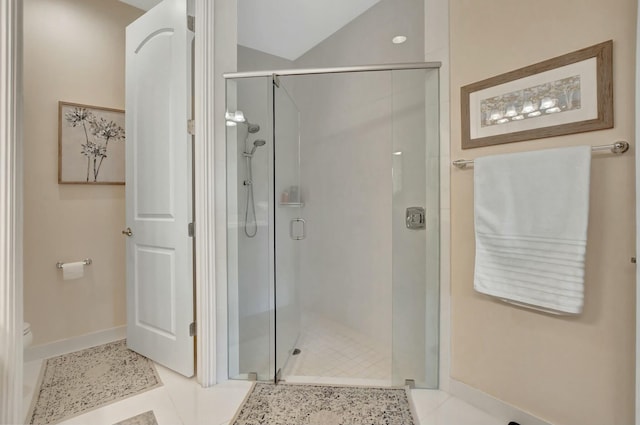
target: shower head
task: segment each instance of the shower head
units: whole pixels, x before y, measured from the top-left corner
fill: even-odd
[[[260,129],[260,125],[250,123],[247,119],[242,111],[238,110],[234,112],[226,112],[225,117],[227,126],[235,126],[239,123],[243,123],[247,125],[248,133],[252,134],[257,133]]]
[[[254,141],[254,145],[250,153],[250,155],[253,155],[257,149],[259,147],[265,145],[266,141],[262,139],[259,139]]]

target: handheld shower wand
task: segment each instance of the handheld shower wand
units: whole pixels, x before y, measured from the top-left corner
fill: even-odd
[[[257,228],[255,204],[252,177],[252,158],[258,147],[265,145],[266,141],[262,139],[259,139],[254,141],[252,149],[248,154],[246,151],[242,154],[247,160],[247,180],[244,181],[244,184],[247,188],[247,196],[245,212],[244,229],[245,235],[250,238],[253,238],[257,233]],[[253,229],[251,232],[250,228],[250,217],[249,213],[251,207]]]
[[[234,112],[225,112],[226,125],[230,127],[236,126],[239,124],[245,124],[247,127],[247,132],[244,141],[244,150],[242,154],[247,160],[247,177],[243,185],[247,187],[247,193],[244,226],[244,232],[247,237],[252,238],[257,234],[257,227],[255,205],[252,177],[252,158],[258,147],[265,145],[267,141],[260,139],[255,140],[251,151],[248,151],[247,142],[249,134],[254,134],[260,131],[260,126],[249,122],[242,111],[238,110]],[[251,226],[253,229],[249,230]],[[251,210],[251,215],[249,214]]]
[[[258,147],[265,145],[266,141],[261,139],[257,139],[259,140],[254,141],[253,147],[249,153],[245,152],[244,151],[243,156],[248,157],[252,157]]]

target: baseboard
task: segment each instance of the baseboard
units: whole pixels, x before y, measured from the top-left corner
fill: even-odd
[[[552,425],[552,424],[502,401],[494,397],[468,385],[450,378],[449,389],[449,393],[454,396],[504,421],[505,424],[512,420],[522,425]]]
[[[45,359],[80,350],[107,343],[122,339],[126,337],[126,326],[122,326],[100,331],[54,342],[35,346],[27,347],[24,352],[24,362],[39,360]]]

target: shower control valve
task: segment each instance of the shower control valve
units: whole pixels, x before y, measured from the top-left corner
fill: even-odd
[[[425,220],[426,213],[424,208],[420,207],[408,207],[406,210],[406,227],[409,229],[426,229],[426,218]]]

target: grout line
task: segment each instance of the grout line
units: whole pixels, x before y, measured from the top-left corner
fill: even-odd
[[[448,402],[452,399],[452,395],[448,393],[444,393],[443,391],[437,390],[445,394],[446,396],[441,402],[437,403],[435,407],[431,410],[425,413],[422,417],[418,417],[418,422],[422,422],[422,419],[435,414]],[[415,403],[413,400],[413,396],[411,402],[415,405]],[[412,390],[412,394],[413,392],[415,390]]]
[[[176,403],[171,394],[167,389],[165,389],[167,392],[168,396],[171,401],[174,410],[176,415],[179,419],[180,420],[180,424],[178,425],[187,425],[184,419],[180,413],[180,411],[177,407]],[[157,424],[160,425],[165,425],[163,424]]]

